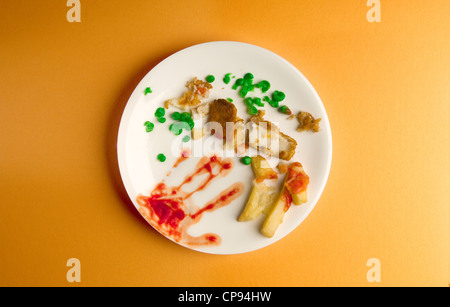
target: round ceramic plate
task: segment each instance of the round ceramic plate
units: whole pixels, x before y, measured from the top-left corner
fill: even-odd
[[[264,94],[258,87],[247,96],[262,98],[266,95],[270,96],[276,90],[284,92],[286,97],[282,103],[288,106],[294,114],[304,110],[321,119],[319,132],[297,132],[298,122],[265,103],[265,119],[279,126],[281,131],[297,140],[296,154],[289,162],[300,161],[310,178],[307,203],[299,206],[292,205],[286,213],[283,221],[272,238],[266,237],[259,232],[266,215],[262,214],[254,221],[238,222],[238,218],[245,206],[253,186],[254,176],[251,167],[240,162],[240,157],[235,154],[227,157],[234,164],[226,176],[217,176],[203,188],[192,194],[186,209],[186,220],[189,213],[202,211],[201,217],[184,230],[190,239],[213,235],[220,240],[214,244],[193,244],[155,227],[158,231],[169,239],[190,249],[213,254],[237,254],[256,250],[278,241],[299,226],[312,210],[319,199],[326,183],[331,165],[332,149],[331,130],[325,109],[317,93],[305,77],[291,64],[276,54],[260,47],[244,43],[220,41],[201,44],[184,49],[168,57],[153,68],[142,80],[132,94],[124,110],[119,129],[117,149],[119,166],[124,185],[132,201],[144,218],[149,219],[140,208],[138,197],[149,197],[161,181],[168,187],[180,186],[184,179],[195,173],[195,169],[202,157],[214,155],[223,156],[216,141],[207,136],[195,141],[182,142],[188,131],[176,136],[168,129],[175,121],[169,115],[178,110],[172,106],[165,112],[166,123],[160,123],[155,116],[156,109],[164,106],[166,100],[181,96],[186,90],[186,83],[196,77],[202,81],[209,75],[216,76],[207,102],[220,98],[231,99],[237,108],[238,116],[246,121],[249,117],[243,99],[233,87],[234,81],[248,73],[253,73],[255,83],[267,79],[272,87]],[[243,193],[228,204],[213,211],[205,207],[220,193],[235,183],[242,183]],[[191,157],[174,167],[185,148],[191,148]],[[144,124],[147,120],[155,124],[153,131],[147,132]],[[174,212],[166,213],[166,221],[175,218]],[[164,154],[168,160],[160,162],[157,158],[158,154]],[[232,81],[227,84],[222,80],[229,73]],[[268,157],[274,167],[278,162]],[[194,191],[196,187],[182,187]],[[144,93],[149,86],[152,92]],[[183,217],[178,216],[178,222],[183,221]]]

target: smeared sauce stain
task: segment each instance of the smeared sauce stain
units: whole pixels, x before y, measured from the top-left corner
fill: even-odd
[[[236,182],[221,192],[211,200],[207,202],[202,208],[189,212],[193,208],[197,208],[192,202],[191,197],[196,193],[204,189],[218,176],[225,177],[232,170],[233,162],[231,159],[223,159],[214,155],[210,157],[202,157],[191,174],[187,175],[180,185],[168,187],[164,182],[158,184],[149,196],[138,195],[137,200],[140,207],[139,211],[151,225],[164,235],[171,238],[177,242],[188,245],[221,245],[221,238],[217,234],[207,233],[197,237],[191,236],[188,232],[189,227],[199,222],[205,212],[212,212],[227,205],[240,196],[241,196],[245,188],[243,182]],[[193,181],[196,177],[206,175],[205,178],[201,180],[197,187],[192,191],[187,192],[182,189],[184,185]],[[190,152],[184,151],[174,164],[174,168],[186,160],[190,157]]]

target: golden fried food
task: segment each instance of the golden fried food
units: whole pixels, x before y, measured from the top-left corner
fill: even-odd
[[[283,222],[284,217],[286,213],[290,207],[292,200],[290,195],[285,186],[283,185],[277,199],[272,206],[260,230],[263,235],[269,238],[273,237],[280,224]]]
[[[302,111],[298,113],[297,118],[299,125],[297,129],[297,131],[301,132],[302,131],[307,131],[318,132],[320,128],[319,123],[321,120],[321,118],[315,119],[311,114],[307,112]]]
[[[292,200],[295,205],[299,205],[305,203],[307,200],[307,187],[309,183],[309,177],[304,170],[302,164],[299,162],[295,162],[290,164],[287,171],[285,185],[290,194],[291,194]]]
[[[255,175],[255,181],[260,182],[266,179],[277,179],[278,177],[278,173],[273,169],[265,158],[259,155],[252,158],[251,163],[252,168]]]
[[[195,76],[192,81],[188,81],[186,85],[187,90],[180,98],[176,98],[170,99],[165,102],[165,106],[167,109],[170,104],[180,109],[187,110],[191,108],[200,104],[201,100],[209,97],[209,90],[212,89],[212,85],[210,83],[197,79]]]
[[[249,145],[254,148],[270,156],[276,156],[283,160],[290,160],[294,155],[297,144],[296,140],[280,131],[278,127],[270,122],[263,119],[263,113],[258,111],[258,114],[250,118],[249,135]]]
[[[245,207],[238,219],[239,223],[240,222],[250,221],[255,219],[262,213],[266,212],[272,203],[273,188],[266,185],[262,182],[255,182],[252,191]]]
[[[301,205],[307,201],[307,187],[309,183],[309,177],[305,172],[301,163],[294,162],[287,166],[286,174],[278,194],[268,193],[266,185],[262,182],[258,182],[256,178],[254,182],[254,187],[244,210],[239,218],[239,221],[247,221],[255,219],[262,213],[267,214],[260,231],[263,235],[270,238],[273,237],[283,220],[286,213],[289,209],[292,203],[296,205]],[[261,168],[254,169],[255,176],[261,176]],[[261,165],[266,166],[263,159],[255,159]],[[275,195],[275,201],[273,201],[273,195]],[[265,176],[263,171],[263,174],[261,178]],[[275,171],[268,166],[273,171]],[[252,164],[254,159],[253,157]]]
[[[252,157],[252,161],[251,163],[253,172],[255,176],[254,185],[252,191],[245,207],[238,219],[240,222],[252,220],[256,219],[261,213],[265,213],[270,207],[273,201],[272,197],[274,193],[274,188],[266,185],[263,181],[267,179],[277,179],[278,175],[276,171],[272,169],[270,165],[264,157],[260,156]]]
[[[208,123],[218,123],[222,129],[221,135],[225,140],[226,136],[226,123],[235,123],[238,119],[237,114],[237,110],[233,103],[230,102],[225,99],[217,99],[209,104],[209,114]],[[218,131],[213,132],[218,134]]]

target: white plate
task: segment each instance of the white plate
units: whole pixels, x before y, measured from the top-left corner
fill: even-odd
[[[231,87],[236,79],[232,79],[228,85],[222,81],[224,74],[230,73],[238,79],[248,72],[253,73],[255,82],[267,79],[271,84],[269,95],[275,90],[283,91],[287,98],[281,103],[288,105],[295,115],[301,110],[309,112],[315,117],[322,118],[319,133],[296,132],[298,124],[297,120],[286,120],[286,116],[278,112],[266,103],[266,119],[279,124],[281,131],[295,138],[298,144],[295,156],[290,161],[300,161],[310,178],[308,189],[308,202],[300,206],[292,205],[273,238],[268,238],[258,232],[265,216],[260,216],[257,220],[248,222],[238,222],[237,218],[244,207],[251,189],[253,176],[250,166],[242,165],[236,156],[233,170],[227,176],[216,180],[203,191],[194,196],[195,204],[200,207],[234,182],[241,181],[245,186],[244,193],[228,205],[213,212],[205,212],[200,222],[189,228],[189,233],[195,237],[207,233],[215,233],[223,239],[219,246],[188,246],[181,242],[176,242],[184,246],[198,251],[215,254],[232,254],[248,252],[270,245],[290,233],[305,219],[315,206],[325,186],[331,165],[332,149],[331,130],[325,109],[317,93],[307,79],[291,64],[279,56],[263,48],[244,43],[221,41],[192,46],[170,56],[154,67],[142,80],[132,94],[124,110],[120,125],[117,144],[119,168],[126,190],[137,209],[139,208],[136,198],[140,194],[148,195],[163,178],[168,184],[178,182],[194,169],[198,159],[194,157],[187,160],[174,170],[170,176],[166,177],[180,153],[176,149],[172,155],[172,146],[177,138],[169,130],[170,124],[174,122],[169,115],[176,110],[172,106],[166,113],[167,122],[163,124],[158,123],[154,115],[156,109],[163,106],[165,100],[180,96],[185,90],[185,83],[195,77],[204,80],[210,73],[216,77],[208,101],[217,98],[232,98],[238,110],[238,116],[244,119],[248,118],[243,101]],[[154,131],[147,133],[143,124],[148,120],[155,124]],[[156,158],[159,153],[164,153],[168,160],[161,164]],[[260,90],[256,90],[248,96],[264,97]],[[152,93],[144,96],[145,87],[151,87]]]

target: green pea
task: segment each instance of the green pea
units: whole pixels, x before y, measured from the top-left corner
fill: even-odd
[[[253,103],[257,105],[257,106],[264,107],[264,103],[261,102],[261,98],[257,97],[256,96],[253,100]]]
[[[191,114],[188,112],[185,112],[181,113],[179,120],[181,121],[185,121],[183,122],[190,120],[191,118]]]
[[[182,115],[178,112],[173,112],[175,113],[172,113],[171,117],[173,118],[171,119],[178,120],[179,120],[181,116]]]
[[[249,73],[248,73],[244,75],[244,79],[251,80],[254,78],[253,74]]]
[[[157,158],[160,162],[165,162],[166,160],[166,156],[165,155],[161,153],[161,154],[158,155]]]
[[[247,109],[248,114],[251,115],[255,115],[259,112],[258,111],[256,107],[252,105],[253,106],[249,106]]]
[[[223,81],[225,84],[229,84],[229,83],[231,80],[230,75],[232,74],[230,73],[229,73],[225,75],[223,79]]]
[[[248,97],[244,99],[244,101],[245,105],[249,107],[253,105],[253,101],[252,98]]]
[[[283,92],[279,91],[274,91],[274,93],[272,95],[272,99],[279,102],[283,101],[285,98],[285,94]]]
[[[269,101],[269,105],[270,105],[275,108],[278,108],[279,106],[279,102],[274,100],[270,100],[272,101]]]
[[[179,123],[175,123],[171,125],[170,125],[169,129],[172,133],[176,135],[180,135],[182,133],[182,129],[180,124]]]
[[[163,117],[165,114],[165,109],[161,107],[159,108],[155,111],[155,116],[159,118],[159,117]]]
[[[146,128],[146,132],[150,132],[153,131],[154,127],[154,124],[149,121],[148,121],[144,123],[144,125]]]
[[[251,83],[247,84],[243,86],[248,90],[246,91],[253,91],[255,87],[256,86]]]
[[[248,93],[248,89],[246,87],[242,87],[240,91],[239,92],[239,96],[243,98],[245,98]]]
[[[206,81],[209,83],[211,83],[215,81],[215,77],[213,75],[209,75],[206,77]]]
[[[235,85],[240,86],[244,84],[244,79],[240,78],[235,81]]]
[[[288,106],[284,105],[280,107],[279,106],[279,110],[278,108],[279,112],[280,112],[287,115],[291,115],[292,113],[292,112],[289,108]]]
[[[185,128],[187,130],[191,130],[193,129],[195,125],[194,121],[191,118],[186,121],[184,122],[188,125],[184,127],[182,128]]]
[[[246,156],[242,158],[241,161],[243,164],[247,165],[251,164],[251,160],[252,161],[251,157],[247,156]]]
[[[270,89],[271,85],[267,80],[262,80],[264,81],[260,81],[256,86],[261,89],[262,93],[264,93],[268,91]]]

